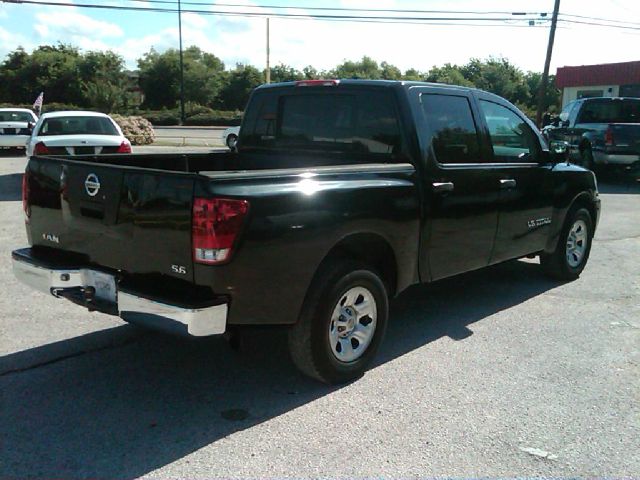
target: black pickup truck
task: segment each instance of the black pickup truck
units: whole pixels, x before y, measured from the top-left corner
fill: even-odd
[[[30,158],[23,179],[23,204],[30,247],[12,252],[15,276],[38,290],[138,324],[199,336],[220,334],[248,325],[286,325],[293,362],[306,374],[326,382],[344,382],[361,375],[377,351],[387,327],[388,300],[414,283],[433,281],[515,258],[539,255],[544,271],[564,280],[577,279],[587,261],[601,206],[593,173],[566,162],[561,149],[552,151],[528,119],[510,103],[490,93],[460,87],[410,82],[334,80],[273,84],[255,89],[247,107],[236,152],[201,154],[119,155]]]

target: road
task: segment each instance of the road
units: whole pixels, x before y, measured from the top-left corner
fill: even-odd
[[[1,354],[0,371],[2,456],[0,478],[128,478],[407,477],[550,476],[640,477],[640,281],[640,188],[636,185],[601,182],[603,213],[588,265],[580,279],[567,285],[548,280],[540,272],[536,261],[516,261],[430,285],[413,287],[392,302],[388,335],[376,364],[361,380],[341,387],[327,387],[302,377],[290,363],[282,331],[256,331],[247,336],[241,352],[233,351],[221,337],[192,341],[136,330],[113,317],[88,312],[66,302],[32,292],[15,281],[10,270],[10,250],[26,245],[19,191],[25,159],[0,157],[0,314]]]
[[[224,131],[227,127],[166,127],[156,126],[154,129],[156,137],[155,145],[160,145],[181,146],[185,145],[190,146],[203,146],[220,147],[224,146],[222,135]]]

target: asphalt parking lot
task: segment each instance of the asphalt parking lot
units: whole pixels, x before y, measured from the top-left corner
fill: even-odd
[[[282,331],[252,331],[239,353],[220,338],[191,341],[140,331],[104,314],[90,313],[64,301],[35,293],[13,280],[9,251],[26,245],[20,198],[21,175],[26,159],[0,156],[0,375],[2,455],[0,478],[127,478],[145,476],[157,478],[270,477],[565,476],[640,477],[640,185],[619,177],[601,180],[602,216],[587,268],[579,280],[565,285],[545,279],[535,261],[516,261],[430,285],[414,287],[392,302],[390,329],[375,366],[361,380],[342,387],[326,387],[300,376],[289,361]]]

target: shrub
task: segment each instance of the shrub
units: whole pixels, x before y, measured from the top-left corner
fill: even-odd
[[[159,126],[172,126],[180,124],[180,114],[178,110],[161,110],[157,111],[140,111],[140,116],[144,118],[154,125]]]
[[[47,103],[46,100],[44,104],[43,103],[42,113],[45,113],[57,111],[64,111],[93,110],[90,108],[77,106],[77,105],[54,102]]]
[[[113,114],[112,117],[121,128],[125,137],[134,145],[147,145],[153,143],[155,139],[155,135],[152,124],[147,120],[140,116],[124,116]]]
[[[200,113],[186,118],[185,125],[194,126],[235,126],[240,125],[242,117],[242,113],[238,111],[213,111],[210,113]]]

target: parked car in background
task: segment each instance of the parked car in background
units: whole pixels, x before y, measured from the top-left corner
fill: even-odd
[[[599,166],[616,166],[630,168],[635,164],[640,164],[640,98],[613,98],[597,97],[577,100],[566,105],[557,119],[542,131],[550,142],[566,142],[569,147],[570,160],[592,170]]]
[[[11,148],[25,149],[31,133],[31,129],[38,120],[37,116],[30,109],[14,108],[0,108],[0,149]]]
[[[236,126],[232,127],[226,129],[223,133],[223,141],[226,146],[233,150],[236,146],[239,135],[240,127]]]
[[[43,114],[33,129],[33,133],[27,145],[27,155],[67,155],[131,153],[131,144],[124,136],[120,128],[112,118],[105,114],[97,112],[81,111],[60,111]]]

